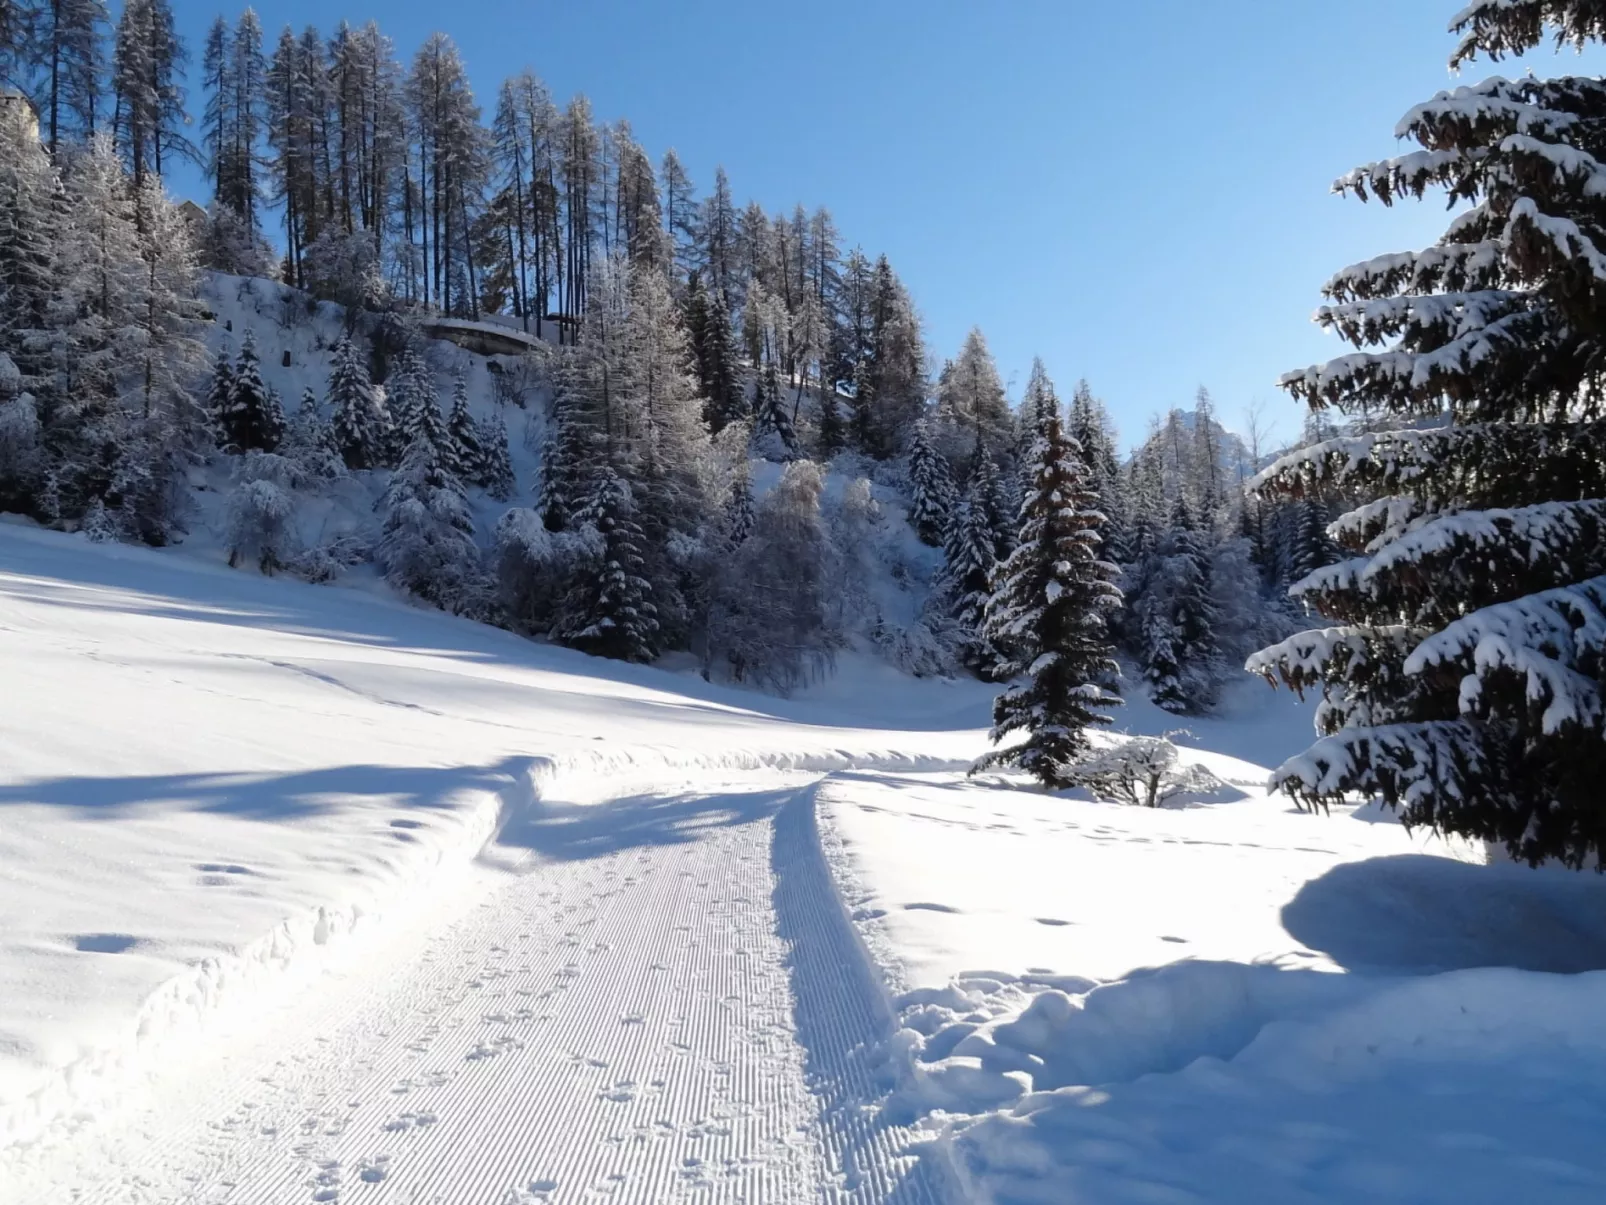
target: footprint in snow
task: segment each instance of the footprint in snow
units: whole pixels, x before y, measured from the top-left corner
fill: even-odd
[[[929,911],[947,914],[960,914],[960,910],[947,905],[930,902],[916,902],[903,905],[905,910]]]
[[[1047,917],[1037,917],[1035,922],[1043,925],[1053,927],[1062,927],[1070,925],[1072,922],[1057,918]]]

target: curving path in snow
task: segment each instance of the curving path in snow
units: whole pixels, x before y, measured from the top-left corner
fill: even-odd
[[[109,1113],[16,1156],[8,1203],[293,1205],[298,1202],[764,1202],[939,1202],[941,1195],[892,1130],[864,1108],[877,1094],[863,1051],[884,1033],[885,1005],[838,902],[813,829],[813,775],[782,772],[707,780],[596,805],[539,804],[462,874],[448,877],[335,969],[287,980],[257,1008],[221,1018],[175,1066]]]

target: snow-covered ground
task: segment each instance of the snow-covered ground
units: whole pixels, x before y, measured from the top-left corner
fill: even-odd
[[[387,947],[385,917],[414,905],[413,925],[438,938],[444,920],[491,898],[481,869],[519,859],[487,841],[515,819],[542,840],[510,846],[548,863],[616,855],[616,834],[568,824],[554,805],[661,792],[691,772],[825,771],[847,765],[951,766],[980,747],[980,733],[935,727],[928,709],[909,732],[891,727],[897,702],[783,704],[654,670],[617,666],[355,591],[260,578],[187,559],[6,525],[0,528],[0,653],[10,686],[0,697],[0,1138],[46,1200],[101,1167],[114,1200],[137,1179],[163,1185],[149,1200],[180,1199],[158,1172],[134,1174],[115,1158],[86,1162],[75,1143],[118,1128],[148,1071],[192,1085],[213,1078],[204,1059],[190,1063],[198,1022],[280,992],[286,973],[342,967],[347,951]],[[642,847],[668,846],[751,820],[758,849],[779,805],[746,808],[705,792],[608,814]],[[726,850],[705,850],[712,862],[675,870],[635,915],[654,915],[680,898],[683,877],[732,889]],[[737,942],[726,917],[698,909],[697,944]],[[514,907],[542,910],[546,870]],[[710,969],[721,1000],[743,988]],[[697,1050],[714,1061],[730,1033]],[[285,1031],[302,1038],[318,1028],[296,1020]],[[595,1022],[612,1034],[623,1014]],[[970,691],[973,718],[984,695]],[[490,957],[479,944],[462,957]]]
[[[608,664],[356,590],[263,579],[180,554],[107,547],[10,523],[0,528],[0,898],[0,1201],[141,1203],[734,1201],[979,1202],[1600,1201],[1606,1194],[1606,972],[1606,923],[1606,884],[1597,878],[1492,866],[1369,811],[1302,816],[1262,793],[1267,769],[1306,740],[1309,713],[1252,681],[1181,741],[1227,786],[1157,812],[1052,795],[959,772],[983,747],[988,687],[912,680],[880,662],[847,658],[838,674],[790,703],[707,685],[691,673]],[[1160,733],[1176,722],[1135,701],[1120,716],[1133,731]]]
[[[1259,765],[1215,751],[1189,752],[1228,786],[1155,811],[1014,789],[949,773],[844,772],[830,776],[818,791],[825,847],[864,945],[881,968],[903,1031],[888,1045],[894,1114],[932,1127],[931,1157],[949,1164],[968,1199],[992,1202],[1577,1202],[1606,1200],[1606,1027],[1606,972],[1575,974],[1606,967],[1606,883],[1596,877],[1483,864],[1482,852],[1406,832],[1370,807],[1311,817],[1265,795],[1266,767],[1299,748],[1308,727],[1288,731],[1289,700],[1239,692],[1224,717],[1196,724],[1192,744],[1258,754]],[[1125,718],[1153,733],[1165,721],[1139,702]]]

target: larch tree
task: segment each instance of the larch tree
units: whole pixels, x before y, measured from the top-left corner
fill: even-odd
[[[148,175],[160,177],[175,158],[194,157],[195,151],[182,132],[188,118],[184,110],[183,73],[189,56],[177,31],[169,0],[128,0],[120,15],[115,34],[112,79],[116,101],[115,126],[119,146],[132,169],[134,190],[144,189]]]
[[[674,149],[665,151],[661,164],[660,179],[663,197],[664,231],[670,245],[670,260],[676,281],[686,281],[697,268],[700,212],[693,184],[687,171]]]
[[[1342,270],[1328,282],[1318,320],[1358,348],[1357,353],[1284,377],[1284,388],[1313,407],[1388,418],[1381,431],[1325,440],[1273,464],[1256,482],[1263,492],[1297,497],[1334,486],[1365,489],[1376,500],[1339,518],[1335,530],[1349,558],[1307,576],[1294,591],[1336,626],[1296,636],[1252,658],[1250,667],[1297,690],[1320,689],[1319,742],[1275,772],[1275,784],[1302,804],[1320,807],[1355,794],[1379,797],[1409,824],[1484,840],[1524,860],[1601,865],[1606,849],[1606,811],[1598,788],[1606,768],[1606,431],[1606,143],[1606,79],[1525,75],[1446,90],[1407,112],[1399,130],[1422,149],[1360,168],[1338,181],[1340,191],[1388,203],[1441,189],[1462,206],[1437,244],[1422,251],[1384,256]],[[1581,46],[1606,37],[1600,4],[1581,0],[1476,0],[1456,15],[1453,66],[1525,52],[1549,36]]]
[[[979,329],[973,327],[967,335],[959,356],[943,375],[938,391],[937,410],[944,450],[952,460],[973,450],[982,449],[995,460],[1009,460],[1013,458],[1014,423],[1000,375],[984,336]]]
[[[64,139],[89,140],[106,121],[104,88],[107,69],[103,39],[111,24],[105,0],[45,0],[31,7],[33,76],[30,91],[41,117],[42,130],[52,157],[58,154]],[[18,78],[7,71],[6,79]]]

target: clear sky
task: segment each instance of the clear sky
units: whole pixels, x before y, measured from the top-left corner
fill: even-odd
[[[1229,427],[1258,399],[1284,436],[1297,431],[1299,411],[1274,388],[1279,374],[1342,350],[1309,324],[1322,281],[1338,267],[1373,254],[1422,246],[1443,231],[1444,213],[1437,201],[1389,210],[1329,196],[1330,181],[1351,166],[1395,153],[1394,125],[1409,106],[1458,81],[1448,73],[1448,21],[1461,0],[1014,0],[813,0],[795,5],[742,0],[464,0],[259,0],[270,49],[281,26],[378,20],[406,62],[424,35],[439,27],[459,43],[487,110],[501,78],[528,64],[544,77],[560,102],[583,90],[601,121],[625,117],[654,158],[675,145],[702,190],[722,162],[740,204],[753,197],[770,210],[827,204],[848,243],[887,254],[917,299],[935,357],[953,355],[971,325],[983,328],[1015,397],[1036,354],[1065,391],[1081,376],[1107,401],[1128,441],[1141,437],[1147,419],[1209,386]],[[239,11],[209,0],[173,0],[194,57],[212,17]],[[1532,55],[1534,69],[1546,74],[1580,69],[1572,53]],[[1523,70],[1510,63],[1472,66],[1459,83]]]

